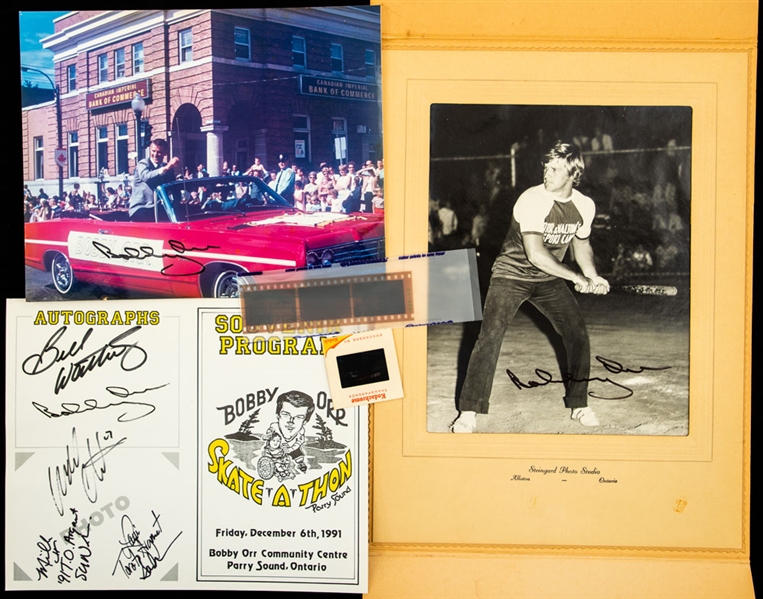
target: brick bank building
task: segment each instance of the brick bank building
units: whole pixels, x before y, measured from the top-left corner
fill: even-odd
[[[167,138],[173,155],[192,172],[203,163],[211,176],[220,173],[223,160],[244,172],[257,156],[267,168],[277,169],[277,154],[286,153],[299,167],[314,168],[324,161],[334,165],[343,160],[382,159],[381,134],[380,40],[379,7],[340,7],[220,10],[90,11],[68,13],[55,22],[55,33],[43,40],[43,45],[54,52],[55,81],[60,91],[62,111],[62,144],[66,159],[64,174],[67,191],[75,181],[92,188],[103,169],[114,186],[134,170],[136,148],[140,131],[130,103],[138,93],[147,103],[141,117],[151,125],[152,137]],[[22,110],[24,178],[34,192],[41,187],[56,193],[58,179],[56,105],[51,102]]]

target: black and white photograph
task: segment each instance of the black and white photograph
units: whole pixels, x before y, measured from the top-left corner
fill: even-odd
[[[689,355],[692,108],[680,106],[594,106],[437,104],[431,106],[429,205],[429,252],[473,247],[476,251],[483,320],[428,328],[427,431],[439,433],[524,433],[680,436],[689,434]]]

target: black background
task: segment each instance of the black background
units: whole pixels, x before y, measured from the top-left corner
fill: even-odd
[[[22,173],[20,102],[20,71],[15,68],[19,64],[18,11],[22,9],[55,10],[66,10],[66,6],[35,3],[30,7],[17,1],[0,10],[3,26],[2,37],[3,53],[6,59],[8,76],[2,92],[7,99],[1,105],[7,122],[1,129],[5,137],[2,147],[6,166],[2,183],[3,195],[2,204],[5,215],[2,219],[2,243],[5,250],[2,255],[2,283],[6,297],[24,297],[23,237]],[[761,470],[757,463],[761,453],[755,443],[756,433],[763,426],[762,409],[758,404],[762,400],[758,395],[761,385],[761,377],[754,367],[752,385],[752,481]],[[336,599],[340,598],[353,599],[361,595],[298,593],[274,593],[265,591],[261,593],[253,592],[256,597],[271,595],[286,599],[317,598]],[[313,2],[306,0],[300,3],[273,3],[288,6],[361,5],[369,2]],[[753,573],[760,560],[758,544],[760,535],[751,536],[750,550]],[[756,364],[755,357],[760,355],[758,336],[761,326],[753,319],[752,365]],[[750,531],[755,530],[755,525],[760,518],[756,509],[751,509]],[[763,491],[755,491],[753,486],[751,493],[751,506],[755,506]],[[177,7],[210,6],[191,1]],[[148,8],[150,7],[130,2],[129,8]],[[76,6],[72,9],[104,8],[102,6]],[[756,263],[760,262],[762,254],[756,250]],[[5,313],[3,309],[1,323],[5,331]],[[756,177],[756,193],[759,187],[759,178]],[[240,3],[232,2],[228,6],[232,7]],[[739,491],[730,488],[731,493]],[[163,8],[172,6],[165,4]],[[113,594],[128,594],[117,592]]]

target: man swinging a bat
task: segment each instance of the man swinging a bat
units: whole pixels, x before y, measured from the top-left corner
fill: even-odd
[[[565,406],[571,410],[571,418],[584,426],[599,426],[599,420],[587,404],[590,367],[590,346],[587,332],[580,308],[566,281],[571,281],[576,291],[582,293],[606,294],[609,290],[609,283],[597,274],[589,238],[595,213],[594,201],[574,189],[579,183],[584,170],[583,158],[575,145],[559,141],[543,158],[544,176],[543,184],[528,189],[518,199],[514,208],[511,224],[500,253],[493,266],[491,279],[484,307],[480,334],[472,353],[458,404],[459,414],[450,428],[455,433],[472,433],[477,428],[476,413],[487,414],[497,362],[505,333],[521,304],[528,300],[548,319],[562,339],[566,355],[566,387]],[[572,255],[581,272],[566,265],[562,260],[571,245]]]

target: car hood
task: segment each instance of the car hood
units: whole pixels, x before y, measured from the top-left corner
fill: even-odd
[[[223,217],[192,222],[192,229],[219,232],[234,232],[238,234],[271,237],[275,234],[279,237],[289,237],[303,240],[341,232],[351,233],[354,238],[383,235],[383,217],[379,215],[328,213],[324,212],[308,213],[296,211],[270,210],[264,212],[254,212],[238,215],[227,215]]]

